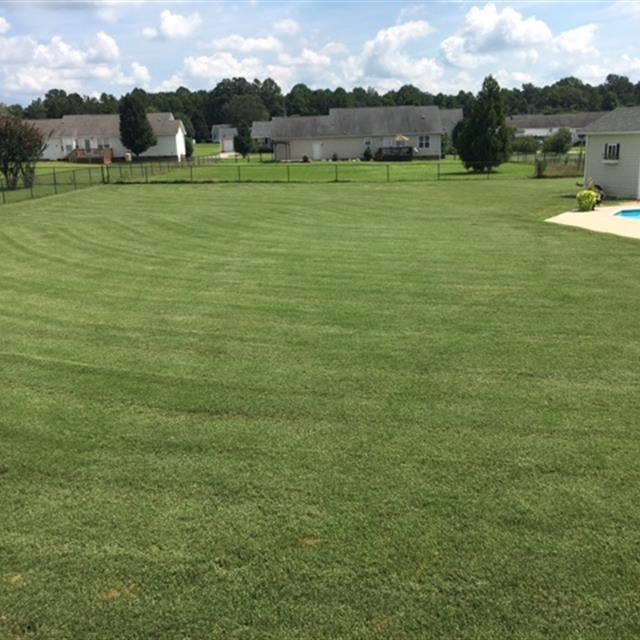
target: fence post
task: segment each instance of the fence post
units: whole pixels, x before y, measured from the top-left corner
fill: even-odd
[[[56,172],[54,167],[53,172],[53,178],[54,194],[56,194],[58,193],[57,189],[57,185]]]
[[[239,163],[237,166],[237,181],[240,182],[241,180],[241,169]]]
[[[147,183],[149,182],[148,169],[149,168],[145,165],[144,167],[145,181]]]
[[[289,184],[290,180],[290,165],[288,164],[286,165],[287,173],[287,181]]]
[[[387,162],[386,169],[386,181],[389,182],[390,182],[390,166]]]

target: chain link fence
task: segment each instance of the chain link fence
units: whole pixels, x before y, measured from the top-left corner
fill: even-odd
[[[252,158],[245,160],[225,160],[215,157],[193,158],[187,161],[164,161],[133,163],[120,163],[82,168],[64,169],[40,165],[30,186],[8,191],[0,181],[0,204],[8,204],[91,187],[97,185],[143,183],[313,183],[348,182],[426,182],[430,181],[524,179],[536,177],[580,177],[583,171],[583,158],[570,156],[554,157],[537,155],[526,160],[514,157],[491,172],[475,173],[467,171],[458,159],[384,163],[372,161],[337,162],[321,161],[305,163],[281,163]],[[541,176],[535,163],[544,162],[544,171]]]

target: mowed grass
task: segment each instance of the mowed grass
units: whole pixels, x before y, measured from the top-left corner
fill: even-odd
[[[201,142],[194,145],[194,157],[198,157],[207,156],[217,155],[220,151],[220,145],[217,143],[211,143]]]
[[[490,175],[467,172],[458,160],[450,160],[425,162],[395,163],[361,162],[324,162],[302,163],[249,162],[241,161],[227,161],[198,166],[185,165],[177,168],[167,168],[148,178],[153,182],[331,182],[337,181],[352,182],[381,182],[428,181],[453,179],[476,180],[486,180],[508,178],[529,178],[533,176],[533,166],[522,163],[505,163]],[[124,180],[129,179],[125,167],[121,171]],[[113,176],[118,179],[116,167]],[[139,180],[139,175],[133,178]]]
[[[308,185],[139,185],[100,187],[0,209],[0,637],[37,639],[246,638],[256,639],[631,638],[640,635],[640,523],[638,362],[640,357],[640,266],[637,241],[545,224],[544,218],[573,206],[573,180],[509,180],[428,183]]]

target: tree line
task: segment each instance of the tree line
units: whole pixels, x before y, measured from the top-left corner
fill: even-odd
[[[325,115],[330,108],[407,105],[433,105],[443,108],[462,108],[468,111],[475,101],[474,93],[461,91],[456,94],[431,93],[409,84],[397,90],[380,93],[373,88],[335,89],[312,89],[304,84],[296,84],[286,95],[273,79],[248,81],[244,78],[223,79],[211,90],[191,91],[183,86],[172,92],[148,92],[137,87],[132,93],[147,111],[170,111],[183,121],[191,137],[201,142],[209,138],[211,125],[225,123],[240,127],[255,121],[283,115]],[[500,90],[506,114],[547,113],[611,110],[618,106],[640,106],[640,82],[634,84],[625,76],[610,74],[603,83],[596,85],[587,84],[574,77],[564,78],[550,85],[538,87],[528,83],[519,88]],[[106,93],[96,97],[64,92],[60,89],[50,89],[43,98],[36,98],[28,106],[0,104],[0,112],[30,119],[59,118],[65,115],[118,113],[122,99]]]

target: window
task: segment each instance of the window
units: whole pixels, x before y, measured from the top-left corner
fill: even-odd
[[[620,152],[620,144],[618,143],[611,144],[607,143],[605,146],[603,159],[608,160],[619,160]]]
[[[430,136],[426,135],[421,135],[418,139],[418,148],[421,149],[426,149],[430,148]]]

